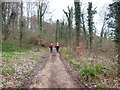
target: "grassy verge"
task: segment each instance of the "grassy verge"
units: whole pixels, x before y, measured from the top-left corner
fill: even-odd
[[[31,45],[27,45],[20,47],[12,43],[3,43],[2,46],[2,51],[1,56],[2,60],[0,66],[0,79],[2,79],[2,81],[0,83],[0,87],[5,88],[11,87],[16,88],[18,88],[23,84],[24,78],[28,77],[31,73],[31,72],[36,65],[36,64],[42,60],[43,60],[44,57],[46,53],[46,50],[43,48],[36,48],[35,46]]]
[[[118,88],[119,86],[118,79],[117,74],[118,76],[117,69],[118,71],[117,67],[118,67],[117,61],[113,61],[112,59],[105,56],[97,55],[96,57],[95,54],[88,52],[87,52],[81,57],[73,50],[69,48],[62,48],[60,52],[61,52],[62,56],[67,60],[78,73],[83,81],[85,81],[83,82],[89,86],[87,87],[94,88]]]

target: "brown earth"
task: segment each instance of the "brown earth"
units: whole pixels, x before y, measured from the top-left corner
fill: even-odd
[[[28,88],[83,88],[87,87],[76,77],[78,76],[74,74],[76,73],[72,73],[75,71],[71,71],[70,67],[69,67],[68,63],[64,62],[66,61],[62,59],[59,53],[54,52],[52,53],[47,54],[45,60],[43,60],[43,62],[37,65],[32,74],[28,77],[23,86],[23,87]]]

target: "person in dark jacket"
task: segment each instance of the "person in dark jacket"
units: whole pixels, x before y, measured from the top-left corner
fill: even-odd
[[[58,42],[57,43],[55,46],[57,52],[58,54],[59,50],[60,46]]]
[[[49,46],[50,50],[51,54],[53,50],[53,45],[52,42]]]

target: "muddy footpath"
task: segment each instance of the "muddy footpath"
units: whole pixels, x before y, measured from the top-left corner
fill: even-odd
[[[52,53],[48,53],[46,56],[45,61],[44,59],[41,63],[40,61],[40,65],[38,62],[38,64],[35,68],[32,74],[26,79],[24,84],[23,87],[24,88],[86,88],[86,86],[79,80],[78,79],[76,75],[74,75],[76,74],[72,72],[69,66],[65,61],[65,60],[62,59],[59,53],[54,52]]]

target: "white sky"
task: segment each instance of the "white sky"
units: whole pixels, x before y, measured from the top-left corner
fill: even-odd
[[[100,21],[102,17],[102,12],[104,12],[104,11],[103,7],[107,7],[108,5],[108,4],[112,3],[112,0],[81,0],[82,4],[82,11],[84,9],[84,13],[87,14],[87,12],[85,10],[86,10],[88,6],[88,2],[92,2],[93,4],[94,9],[96,7],[98,8],[96,10],[98,11],[97,14],[94,15],[94,20],[97,30],[97,31],[99,34],[102,26],[102,22],[100,22]],[[63,8],[66,12],[67,10],[67,6],[70,5],[68,6],[73,6],[74,8],[74,0],[50,0],[50,11],[54,12],[52,14],[52,20],[55,21],[58,19],[61,20],[63,20],[64,13],[63,12]]]
[[[102,24],[101,20],[103,16],[104,10],[106,10],[102,7],[108,7],[109,4],[112,3],[112,0],[80,0],[82,3],[82,10],[85,14],[86,21],[85,19],[86,22],[87,18],[87,14],[88,2],[92,2],[93,4],[93,8],[97,7],[96,11],[97,9],[97,14],[94,15],[94,20],[95,26],[97,30],[97,34],[99,34],[102,27],[103,22]],[[58,20],[56,19],[63,20],[63,17],[65,20],[65,14],[63,13],[63,9],[66,11],[68,11],[67,7],[70,6],[70,7],[73,6],[74,8],[74,0],[46,0],[50,2],[49,4],[49,8],[48,12],[52,12],[51,14],[47,14],[45,17],[45,20],[49,20],[52,15],[52,19],[51,17],[52,21],[56,22],[54,21]]]
[[[63,9],[67,11],[67,6],[69,5],[70,6],[74,6],[74,0],[50,0],[50,10],[53,11],[53,10],[55,11],[51,14],[53,14],[53,18],[56,19],[62,19],[63,17]],[[93,2],[94,7],[98,6],[97,7],[97,9],[99,9],[105,5],[110,3],[113,1],[111,0],[81,0],[83,3],[83,7],[87,8],[88,4],[87,6],[88,2]]]
[[[66,10],[67,10],[67,6],[70,5],[68,6],[73,6],[74,2],[74,0],[51,0],[50,5],[50,10],[54,11],[53,12],[52,14],[53,16],[53,20],[59,19],[63,19],[63,9]]]

